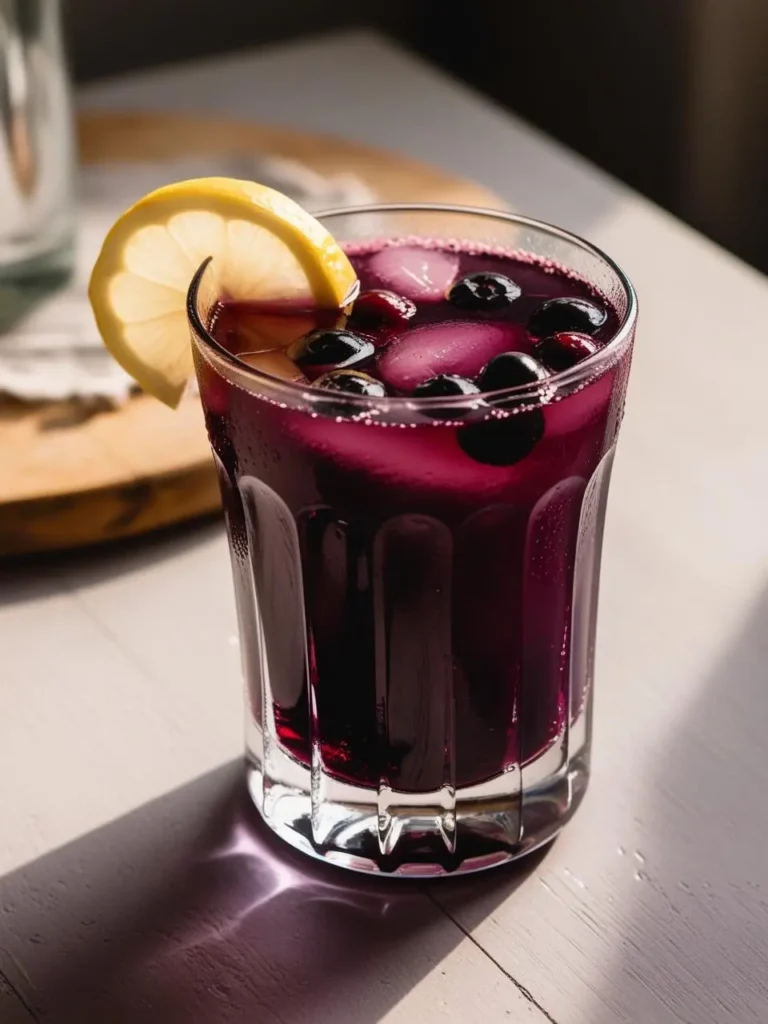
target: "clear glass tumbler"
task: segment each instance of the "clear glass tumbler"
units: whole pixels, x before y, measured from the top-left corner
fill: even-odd
[[[71,272],[73,256],[74,211],[74,136],[69,83],[63,45],[59,0],[0,0],[0,229],[0,286],[33,286],[59,283]]]
[[[499,212],[413,204],[335,211],[320,218],[341,243],[410,236],[480,242],[549,259],[593,285],[617,311],[619,327],[597,354],[539,384],[509,390],[508,414],[544,418],[537,453],[504,470],[465,458],[455,440],[456,430],[499,416],[470,395],[446,399],[371,398],[303,387],[256,371],[220,346],[208,331],[216,297],[214,272],[204,264],[190,288],[189,313],[202,400],[221,485],[233,566],[247,699],[247,768],[251,794],[266,823],[281,837],[309,854],[348,868],[406,875],[474,871],[518,857],[552,839],[577,808],[589,777],[594,644],[602,534],[612,461],[623,412],[636,318],[635,292],[622,271],[594,246],[555,227]]]

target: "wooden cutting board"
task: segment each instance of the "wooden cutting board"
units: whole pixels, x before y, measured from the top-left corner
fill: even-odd
[[[0,400],[0,556],[76,547],[127,537],[215,512],[219,506],[218,489],[198,402],[190,398],[174,413],[147,396],[137,396],[117,410],[91,409],[65,402],[34,405]],[[398,156],[339,140],[253,124],[155,114],[89,113],[80,116],[78,127],[81,159],[88,164],[122,163],[224,153],[268,153],[297,160],[324,175],[350,171],[363,180],[382,201],[440,201],[499,207],[501,202],[485,189],[431,167]]]

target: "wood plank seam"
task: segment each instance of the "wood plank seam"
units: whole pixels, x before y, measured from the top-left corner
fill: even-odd
[[[26,1013],[34,1024],[40,1024],[41,1019],[36,1010],[30,1004],[4,971],[0,967],[0,995],[4,987],[10,993],[12,997],[16,999],[19,1005]]]
[[[466,937],[515,987],[520,993],[542,1016],[550,1024],[558,1024],[557,1020],[538,1001],[529,990],[525,987],[496,960],[480,943],[471,932],[464,927],[461,922],[450,913],[438,900],[430,890],[424,890],[430,900]]]

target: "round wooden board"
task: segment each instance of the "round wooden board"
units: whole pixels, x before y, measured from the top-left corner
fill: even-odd
[[[219,506],[218,489],[198,401],[189,399],[174,413],[149,397],[137,396],[118,409],[85,414],[82,406],[64,402],[35,405],[6,401],[0,404],[0,556],[76,547],[127,537],[214,512]],[[297,160],[324,175],[347,171],[358,175],[382,201],[440,201],[499,207],[499,200],[482,187],[394,154],[377,151],[345,141],[250,124],[165,115],[110,113],[82,114],[78,126],[81,159],[88,163],[123,163],[216,153],[269,153]]]

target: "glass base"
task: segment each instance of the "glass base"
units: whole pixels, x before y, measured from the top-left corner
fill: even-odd
[[[309,769],[274,747],[268,754],[269,772],[264,772],[264,758],[250,754],[247,767],[249,792],[265,823],[285,842],[313,857],[354,871],[411,877],[432,877],[481,871],[520,858],[552,840],[578,808],[588,783],[588,765],[578,757],[570,760],[568,770],[541,777],[533,788],[521,787],[520,770],[512,770],[476,786],[423,793],[399,793],[386,787],[375,790],[350,785],[330,777],[317,767]],[[543,754],[536,761],[544,762],[549,754]]]

